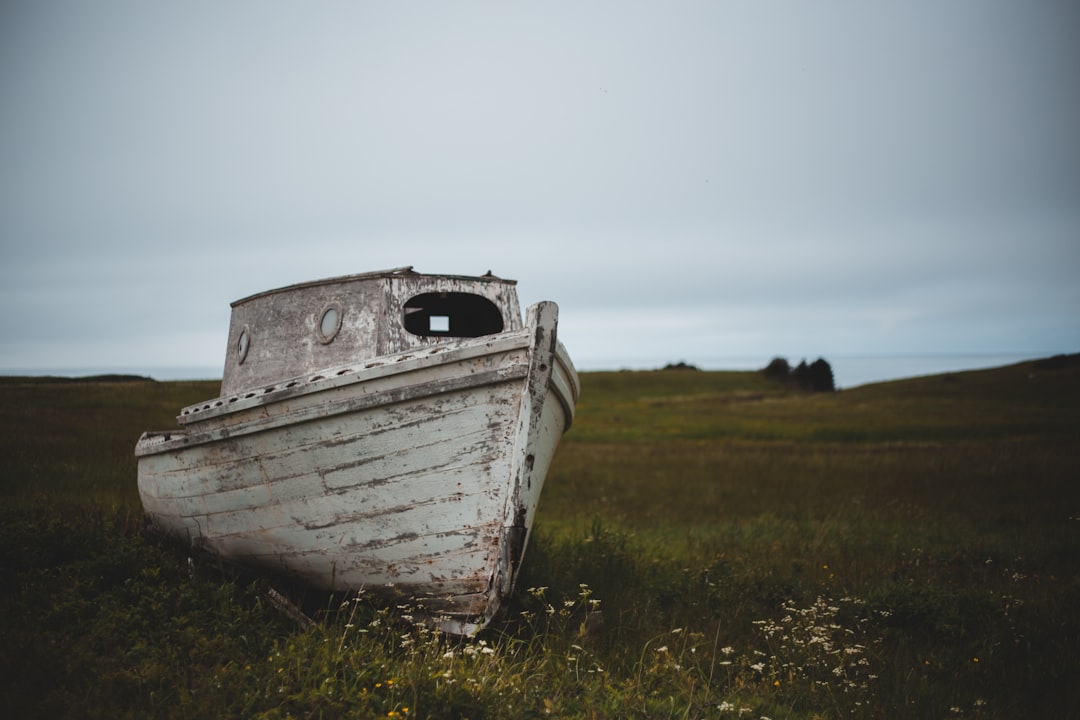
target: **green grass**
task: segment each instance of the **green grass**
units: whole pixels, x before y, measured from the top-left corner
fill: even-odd
[[[14,717],[509,717],[834,718],[1071,717],[1080,703],[1080,363],[1072,356],[1038,363],[880,384],[829,394],[805,394],[768,383],[757,373],[670,371],[584,374],[579,413],[552,466],[512,611],[502,625],[468,642],[441,637],[409,621],[409,608],[379,608],[363,597],[332,597],[279,586],[316,624],[303,628],[273,605],[268,582],[145,534],[135,486],[134,443],[142,429],[170,428],[180,407],[216,395],[215,383],[1,383],[0,568],[0,704]]]
[[[136,475],[134,445],[144,430],[175,428],[180,408],[217,395],[220,382],[92,382],[76,383],[28,378],[6,378],[0,385],[0,445],[4,460],[0,499],[7,505],[15,503],[46,507],[72,505],[81,508],[91,505],[139,510],[137,486],[131,481]]]

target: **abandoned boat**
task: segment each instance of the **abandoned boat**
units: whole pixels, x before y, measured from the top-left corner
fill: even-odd
[[[410,267],[310,282],[261,293],[233,302],[220,397],[181,409],[177,421],[184,429],[143,433],[136,446],[140,498],[151,520],[167,533],[229,560],[286,575],[328,592],[363,590],[397,603],[406,597],[419,614],[449,633],[470,634],[492,622],[512,592],[546,474],[560,437],[571,425],[580,385],[576,371],[557,335],[558,307],[551,301],[530,306],[522,323],[514,281],[491,276],[469,277],[419,274]]]

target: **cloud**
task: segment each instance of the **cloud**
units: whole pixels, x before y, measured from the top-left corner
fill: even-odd
[[[1065,4],[1022,8],[1010,2],[911,3],[886,7],[829,2],[814,5],[687,2],[661,7],[605,3],[517,6],[495,3],[393,5],[326,3],[299,11],[289,3],[151,5],[118,1],[93,4],[51,2],[8,4],[0,13],[0,232],[1,366],[48,364],[59,354],[115,364],[136,356],[217,365],[231,299],[300,280],[409,264],[423,271],[516,276],[523,302],[554,298],[563,308],[565,335],[586,356],[741,354],[933,351],[1073,351],[1080,326],[1074,274],[1080,218],[1080,94],[1072,77],[1080,63],[1080,11]]]

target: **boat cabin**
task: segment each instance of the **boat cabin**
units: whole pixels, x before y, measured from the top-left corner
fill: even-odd
[[[522,329],[515,281],[488,275],[476,277],[419,274],[407,267],[321,280],[259,293],[233,302],[221,394],[225,396],[332,368],[442,343],[450,339],[471,338]]]

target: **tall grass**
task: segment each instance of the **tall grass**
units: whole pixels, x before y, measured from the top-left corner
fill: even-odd
[[[130,454],[140,429],[170,426],[179,407],[215,394],[213,384],[138,384],[115,386],[0,385],[5,466],[0,487],[0,704],[25,717],[672,717],[1070,717],[1080,705],[1080,486],[1080,366],[1060,361],[870,386],[828,395],[795,394],[752,373],[653,372],[584,374],[580,412],[551,469],[513,607],[505,621],[477,638],[458,641],[414,623],[410,607],[379,607],[365,596],[331,597],[277,585],[315,623],[300,625],[274,606],[269,582],[143,534]]]
[[[176,428],[176,416],[182,407],[217,395],[220,382],[64,382],[31,378],[6,378],[0,385],[0,447],[4,460],[0,497],[6,504],[28,502],[39,506],[70,505],[85,507],[89,504],[139,509],[137,489],[133,481],[136,470],[133,448],[143,430]]]

